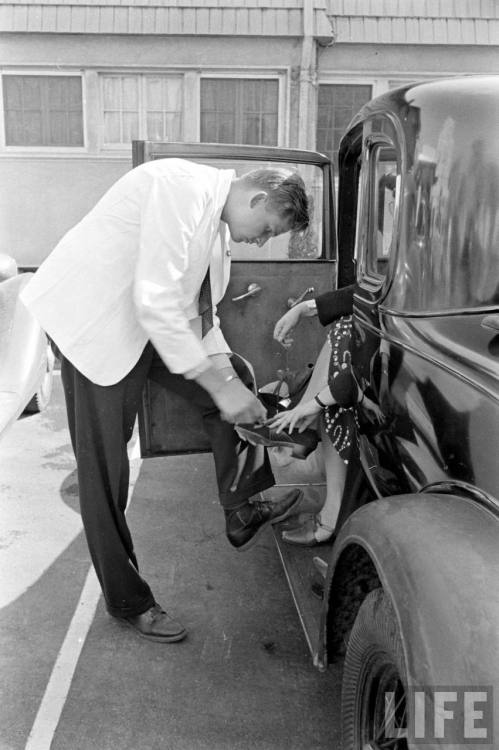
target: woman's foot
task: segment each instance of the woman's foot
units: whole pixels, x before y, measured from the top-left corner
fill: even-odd
[[[313,546],[333,541],[334,537],[334,529],[322,524],[318,515],[314,515],[309,517],[300,525],[288,530],[282,531],[282,539],[287,543],[302,546]]]

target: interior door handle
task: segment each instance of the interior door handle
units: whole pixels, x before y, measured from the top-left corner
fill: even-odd
[[[250,283],[247,292],[243,294],[233,298],[232,299],[233,302],[239,301],[249,297],[255,296],[257,294],[261,291],[261,287],[256,283]]]
[[[295,298],[290,297],[287,302],[288,306],[290,309],[299,303],[304,299],[307,294],[313,294],[315,290],[314,287],[307,287],[309,288],[305,289],[299,297]]]

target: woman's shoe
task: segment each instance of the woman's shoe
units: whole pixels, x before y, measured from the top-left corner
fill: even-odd
[[[282,538],[284,542],[300,546],[313,546],[334,541],[334,530],[322,524],[318,515],[314,515],[309,517],[299,526],[282,532]]]
[[[305,492],[302,491],[300,500],[293,509],[293,513],[288,515],[286,519],[280,523],[281,530],[295,530],[313,517],[319,514],[324,504],[324,498],[317,492],[311,492],[308,487]]]
[[[285,431],[277,432],[264,425],[260,426],[248,424],[236,424],[235,429],[241,438],[249,443],[263,445],[267,447],[279,446],[291,448],[291,455],[297,458],[304,459],[317,447],[319,441],[317,433],[314,430],[306,429],[301,433],[295,430],[291,433]]]

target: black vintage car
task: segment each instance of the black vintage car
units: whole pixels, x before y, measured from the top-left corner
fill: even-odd
[[[276,238],[262,257],[248,256],[244,247],[234,247],[232,281],[219,314],[231,346],[254,362],[259,384],[271,379],[277,368],[313,361],[321,342],[312,322],[288,360],[271,337],[273,322],[300,297],[355,282],[352,364],[357,380],[384,414],[381,426],[360,410],[360,457],[350,463],[340,515],[343,523],[331,547],[296,551],[277,541],[317,668],[325,668],[332,659],[344,658],[342,719],[344,750],[442,746],[491,747],[492,686],[499,697],[499,461],[499,197],[499,77],[482,76],[428,82],[395,90],[367,104],[352,122],[340,145],[336,252],[331,165],[324,155],[288,150],[192,144],[135,144],[135,161],[176,156],[245,167],[258,163],[286,162],[304,170],[315,208],[312,229],[306,242],[298,247],[291,237]],[[144,456],[207,449],[194,415],[186,421],[184,407],[169,401],[150,384],[145,397],[141,427]],[[307,571],[314,554],[328,562],[322,602],[311,598]]]

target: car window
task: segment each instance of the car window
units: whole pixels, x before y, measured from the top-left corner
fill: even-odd
[[[299,233],[288,232],[276,237],[271,237],[261,248],[242,242],[238,243],[231,241],[232,260],[273,261],[282,261],[319,258],[323,253],[323,204],[324,200],[323,187],[323,171],[319,166],[307,164],[296,164],[289,162],[252,161],[232,159],[228,160],[203,158],[198,161],[222,168],[230,168],[235,170],[238,176],[254,169],[277,166],[298,171],[305,183],[309,204],[310,224],[307,230]]]
[[[238,158],[230,155],[230,158],[205,156],[189,155],[190,160],[224,169],[234,169],[238,177],[254,169],[273,167],[280,167],[297,171],[305,182],[309,205],[310,225],[304,232],[287,232],[276,237],[272,237],[261,247],[242,242],[230,241],[232,260],[271,261],[307,260],[330,256],[330,249],[325,249],[323,236],[324,184],[325,178],[323,170],[320,166],[312,164]]]
[[[491,122],[482,125],[483,137],[474,141],[458,132],[455,123],[449,121],[444,125],[436,149],[426,146],[418,152],[412,168],[406,179],[403,224],[407,229],[400,247],[399,266],[404,272],[390,293],[390,305],[398,309],[424,314],[499,307],[499,210],[497,197],[499,193],[499,159],[494,128]]]
[[[364,226],[358,227],[357,248],[357,255],[359,263],[359,281],[366,283],[370,286],[381,286],[388,271],[388,263],[392,248],[394,232],[395,210],[398,181],[397,163],[395,151],[390,145],[382,143],[370,145],[368,157],[364,161],[361,172],[362,189],[359,199],[364,207],[362,214],[358,213],[358,221]]]
[[[306,231],[298,233],[288,232],[276,237],[270,238],[261,249],[246,243],[235,243],[231,241],[232,247],[232,256],[234,260],[270,260],[274,261],[283,260],[319,258],[322,254],[323,192],[323,177],[321,168],[314,165],[284,163],[280,166],[298,171],[305,183],[309,205],[310,225]],[[238,175],[250,170],[265,166],[274,166],[270,163],[262,164],[256,162],[241,164],[235,162],[234,167]]]

